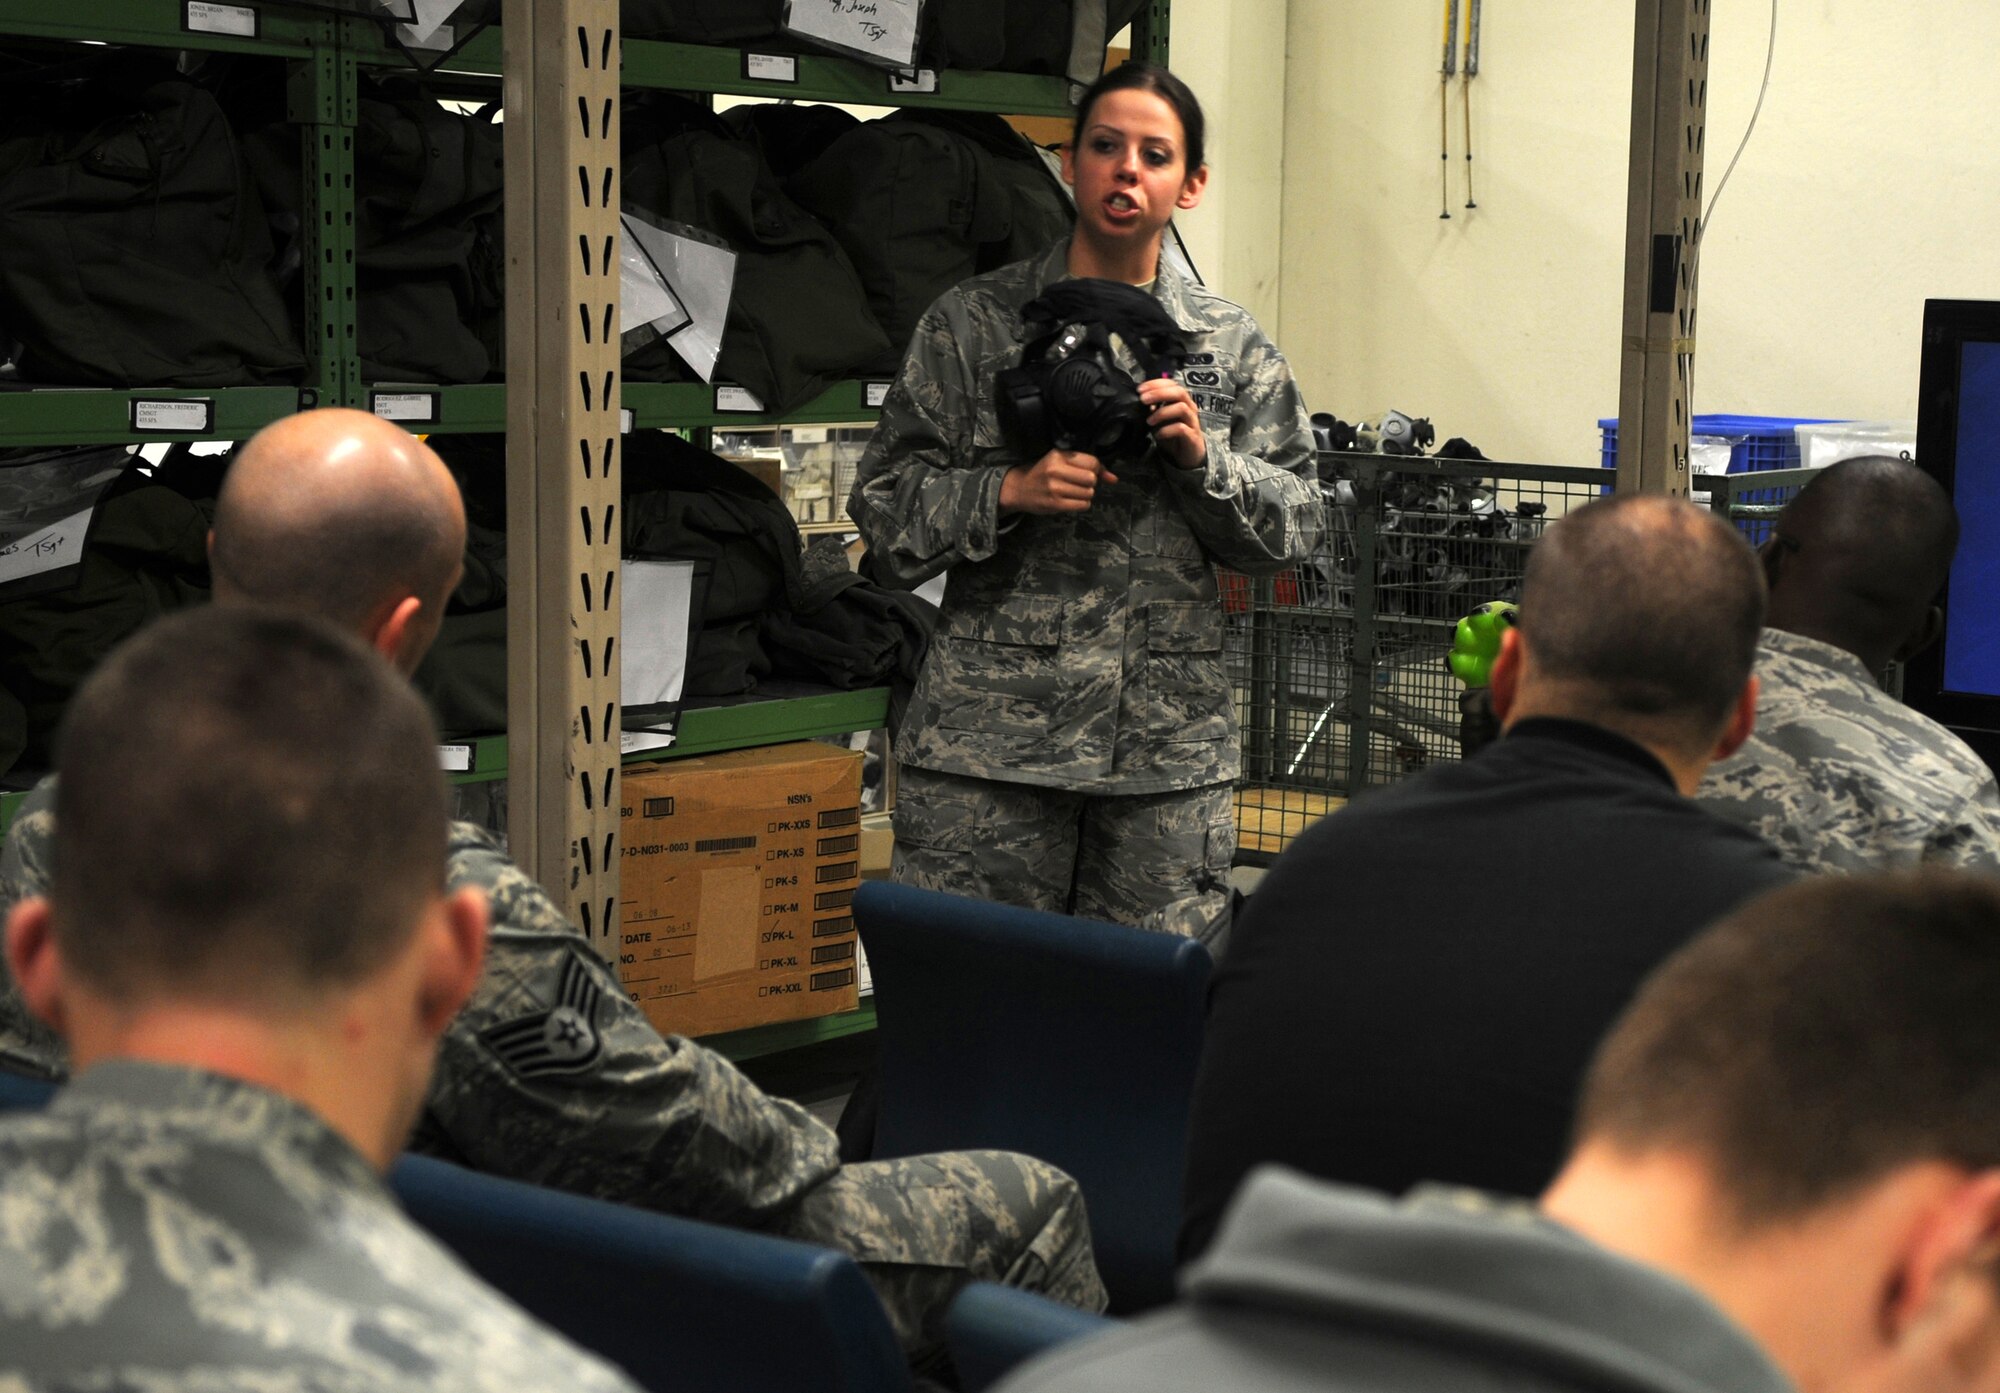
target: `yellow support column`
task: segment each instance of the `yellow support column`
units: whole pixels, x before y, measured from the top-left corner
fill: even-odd
[[[506,0],[503,21],[506,191],[509,559],[509,834],[513,858],[552,893],[605,956],[616,962],[619,786],[618,523],[620,419],[619,359],[619,32],[617,0]]]
[[[1618,490],[1688,494],[1695,307],[1694,253],[1701,209],[1709,30],[1709,0],[1637,0],[1618,444]]]

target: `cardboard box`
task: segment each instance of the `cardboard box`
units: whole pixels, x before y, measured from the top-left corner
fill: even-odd
[[[782,470],[782,457],[775,452],[765,455],[736,455],[722,456],[728,461],[754,476],[782,500],[787,495]]]
[[[849,1010],[857,1006],[855,930],[849,905],[860,878],[860,753],[816,742],[798,743],[625,767],[621,814],[621,972],[628,992],[662,1032],[696,1036]]]
[[[894,843],[891,814],[882,812],[865,814],[861,826],[861,874],[863,879],[888,879],[891,871]]]

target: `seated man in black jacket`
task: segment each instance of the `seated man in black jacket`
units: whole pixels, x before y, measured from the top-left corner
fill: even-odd
[[[1539,1205],[1450,1187],[1421,1186],[1401,1201],[1267,1167],[1246,1182],[1209,1253],[1182,1276],[1182,1302],[1038,1360],[998,1387],[1006,1393],[1422,1393],[1454,1388],[1517,1393],[1993,1393],[2000,1375],[2000,1055],[2000,884],[1988,875],[1934,871],[1799,882],[1742,906],[1651,975],[1597,1054],[1578,1108],[1578,1143]]]
[[[1751,729],[1757,688],[1750,674],[1765,601],[1752,551],[1725,523],[1681,501],[1627,496],[1594,503],[1552,526],[1527,565],[1519,627],[1508,634],[1492,682],[1505,737],[1466,763],[1442,766],[1323,820],[1286,851],[1249,903],[1215,984],[1191,1127],[1183,1256],[1199,1254],[1245,1173],[1264,1161],[1397,1194],[1426,1179],[1530,1196],[1546,1185],[1561,1158],[1578,1083],[1594,1046],[1649,970],[1712,920],[1790,876],[1770,846],[1688,801],[1709,761],[1734,751]]]

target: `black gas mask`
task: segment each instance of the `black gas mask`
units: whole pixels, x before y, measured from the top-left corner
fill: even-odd
[[[1146,378],[1165,376],[1180,368],[1187,350],[1186,336],[1151,294],[1125,283],[1099,279],[1077,279],[1060,282],[1023,309],[1024,346],[1020,365],[996,375],[996,411],[1003,436],[1014,451],[1032,461],[1054,449],[1083,451],[1104,459],[1129,458],[1142,453],[1148,443],[1147,419],[1152,410],[1139,400],[1136,380],[1119,362],[1113,337],[1127,350]]]

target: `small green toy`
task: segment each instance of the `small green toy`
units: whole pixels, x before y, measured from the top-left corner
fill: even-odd
[[[1468,688],[1481,688],[1490,685],[1493,664],[1500,651],[1504,632],[1518,623],[1518,606],[1510,602],[1493,601],[1481,605],[1458,622],[1447,661],[1450,671]]]

